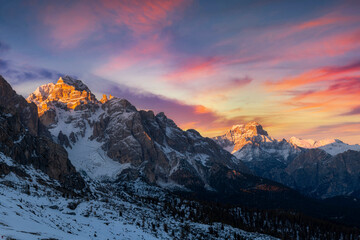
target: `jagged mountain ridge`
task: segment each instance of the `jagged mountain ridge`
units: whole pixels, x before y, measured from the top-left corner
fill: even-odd
[[[294,180],[298,190],[305,192],[309,195],[316,197],[327,198],[337,196],[346,196],[351,195],[355,197],[360,197],[360,178],[359,180],[360,172],[360,152],[358,151],[349,150],[334,156],[321,149],[315,149],[310,149],[301,153],[287,166],[285,170]]]
[[[224,135],[214,138],[224,149],[232,151],[233,155],[244,162],[256,175],[276,181],[314,197],[323,198],[345,195],[351,195],[358,196],[360,188],[360,181],[357,177],[360,173],[359,163],[360,163],[359,151],[353,150],[360,150],[359,145],[349,145],[339,140],[329,140],[315,141],[310,139],[304,140],[293,137],[288,141],[284,139],[281,141],[271,138],[261,125],[255,122],[241,125],[236,125],[229,130]],[[254,131],[254,129],[260,129],[260,131]]]
[[[67,150],[71,161],[79,171],[84,170],[91,178],[102,179],[128,179],[133,180],[140,177],[151,183],[155,183],[161,186],[169,188],[201,189],[214,190],[211,185],[212,179],[219,176],[220,171],[226,179],[238,176],[245,178],[242,174],[250,173],[247,167],[240,161],[224,150],[209,138],[204,138],[195,130],[182,131],[171,119],[166,118],[164,113],[155,114],[151,111],[138,110],[126,100],[114,97],[109,99],[104,98],[99,102],[85,84],[65,75],[57,83],[40,86],[27,100],[36,104],[40,110],[40,121],[47,125],[55,140],[64,146]],[[81,88],[72,85],[73,83],[80,84]],[[228,189],[236,188],[234,185]]]
[[[228,131],[224,135],[213,138],[217,143],[230,152],[239,159],[243,160],[245,162],[250,162],[254,160],[259,160],[260,156],[268,155],[276,159],[281,162],[286,163],[291,155],[298,153],[300,150],[295,146],[285,140],[279,141],[275,139],[268,135],[268,134],[259,123],[255,122],[248,122],[250,123],[239,125],[235,125]]]
[[[291,187],[295,187],[295,183],[293,180],[284,170],[287,165],[301,150],[284,139],[281,142],[275,139],[268,135],[268,134],[258,122],[250,122],[249,123],[240,125],[235,125],[228,131],[224,135],[213,138],[216,142],[232,153],[235,157],[242,161],[258,176],[273,180],[284,184]]]
[[[338,139],[325,139],[317,141],[316,141],[312,139],[302,139],[294,137],[291,137],[289,141],[291,143],[299,147],[310,149],[317,148],[321,149],[334,156],[340,153],[342,153],[348,150],[359,151],[360,151],[360,145],[358,144],[352,145],[345,143],[342,141]]]

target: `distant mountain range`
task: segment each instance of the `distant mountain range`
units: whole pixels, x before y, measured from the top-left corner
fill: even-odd
[[[293,188],[299,190],[309,196],[324,198],[345,195],[353,195],[359,197],[360,182],[358,177],[360,173],[360,146],[347,144],[337,139],[329,139],[317,141],[310,139],[303,140],[292,136],[289,141],[283,139],[280,141],[270,137],[260,124],[255,122],[251,122],[243,125],[235,125],[223,135],[213,138],[217,143],[247,165],[256,175],[276,181]]]

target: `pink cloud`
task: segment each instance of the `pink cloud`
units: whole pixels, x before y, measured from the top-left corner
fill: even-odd
[[[170,58],[169,53],[165,50],[169,41],[165,37],[160,38],[159,36],[155,34],[144,39],[136,43],[128,49],[120,52],[111,57],[103,64],[94,71],[101,75],[124,70],[137,65],[140,63],[145,64],[144,62],[146,61],[147,66],[159,64],[166,61],[165,59]]]
[[[127,28],[132,34],[138,36],[151,34],[163,28],[172,24],[172,21],[178,17],[176,13],[180,12],[191,3],[191,1],[177,0],[170,1],[154,0],[135,0],[121,1],[109,0],[99,1],[90,0],[71,3],[64,4],[60,2],[48,4],[41,11],[40,17],[44,24],[48,28],[51,38],[54,42],[56,47],[61,48],[73,48],[91,36],[94,37],[95,33],[99,33],[104,24],[115,29],[123,27]]]
[[[339,66],[332,66],[314,69],[305,72],[297,76],[283,79],[283,80],[276,82],[267,82],[267,85],[270,86],[270,89],[277,90],[286,90],[291,89],[305,85],[310,84],[326,81],[331,81],[335,78],[344,74],[360,72],[360,60],[347,65]]]
[[[93,12],[93,8],[88,4],[83,4],[79,2],[74,4],[70,8],[61,7],[54,5],[49,5],[45,7],[41,16],[44,24],[49,27],[50,35],[51,40],[53,40],[58,48],[71,48],[76,46],[83,40],[88,37],[99,27],[98,22],[98,16]]]

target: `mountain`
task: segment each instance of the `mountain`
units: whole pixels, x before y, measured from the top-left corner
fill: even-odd
[[[50,177],[59,181],[62,185],[65,191],[81,190],[85,188],[85,184],[82,178],[75,170],[68,158],[66,150],[60,145],[54,142],[45,128],[44,129],[38,119],[36,105],[28,103],[23,97],[17,94],[5,80],[1,75],[0,78],[0,145],[1,153],[15,161],[19,165],[30,165],[44,172]],[[9,172],[12,167],[3,162],[1,167],[3,172]]]
[[[318,148],[323,150],[332,155],[336,155],[340,153],[342,153],[348,150],[359,151],[360,151],[360,145],[356,144],[354,145],[350,145],[345,143],[338,139],[326,139],[317,141],[310,139],[302,139],[294,137],[291,137],[289,141],[291,143],[299,147],[310,149],[314,148]]]
[[[195,186],[199,182],[200,174],[192,172],[206,167],[217,168],[212,172],[227,171],[231,165],[234,176],[242,174],[234,170],[243,168],[244,172],[249,171],[228,153],[215,144],[212,140],[202,138],[195,130],[183,132],[163,114],[155,115],[151,112],[137,111],[127,100],[111,99],[102,103],[97,101],[84,84],[68,77],[61,78],[56,84],[49,84],[38,89],[30,98],[38,101],[39,115],[36,105],[28,102],[16,93],[0,75],[0,237],[6,239],[182,239],[205,239],[228,238],[233,239],[244,238],[271,239],[276,238],[263,234],[247,232],[230,225],[215,223],[220,219],[205,217],[209,208],[235,219],[228,211],[192,201],[186,201],[170,193],[165,189],[139,181],[125,181],[116,175],[123,170],[128,170],[127,176],[135,177],[135,170],[144,175],[149,182],[168,170],[169,165],[161,165],[163,161],[172,160],[177,164],[172,170],[176,176],[169,176],[184,181],[184,185],[191,187],[190,183],[194,180]],[[187,157],[192,161],[204,161],[204,165],[187,169],[181,164],[186,165]],[[118,181],[99,181],[104,174],[110,177],[118,177]],[[163,140],[163,145],[158,147],[150,133],[156,134],[157,141]],[[78,172],[71,162],[78,164],[87,171]],[[70,128],[74,134],[65,135]],[[172,159],[167,159],[167,153],[171,154]],[[111,169],[120,165],[123,169]],[[200,214],[195,219],[194,211]],[[69,160],[67,150],[71,150]],[[130,143],[134,148],[126,146]],[[177,149],[169,148],[176,145]],[[64,133],[60,133],[63,126]]]
[[[316,141],[309,139],[305,140],[293,137],[288,141],[285,140],[279,141],[270,137],[260,124],[252,122],[242,125],[235,125],[223,135],[213,139],[225,149],[231,152],[236,157],[241,160],[258,176],[270,179],[283,184],[299,191],[309,196],[320,198],[326,198],[338,196],[354,196],[359,197],[360,171],[359,167],[360,161],[359,153],[360,145],[349,145],[337,139],[331,140],[331,139]]]
[[[250,171],[242,162],[223,149],[210,139],[202,137],[195,129],[183,131],[170,119],[163,113],[155,114],[151,111],[138,110],[126,100],[114,97],[105,97],[99,102],[87,86],[79,80],[66,76],[59,79],[57,83],[52,83],[41,86],[27,98],[28,102],[35,103],[39,109],[40,122],[47,126],[55,141],[64,146],[68,152],[71,161],[78,171],[84,171],[91,179],[117,181],[142,179],[147,182],[171,189],[194,190],[198,189],[231,192],[242,191],[235,179],[245,180]],[[249,178],[250,179],[243,187],[254,187],[260,183],[260,179]],[[217,178],[223,178],[225,184],[221,187],[217,183]]]
[[[151,111],[138,110],[126,100],[110,96],[98,101],[87,86],[79,80],[64,76],[57,83],[41,86],[26,100],[15,93],[4,79],[0,79],[0,195],[0,236],[9,239],[199,239],[272,239],[280,238],[293,239],[298,237],[306,239],[316,236],[326,239],[342,236],[346,239],[359,234],[356,228],[348,227],[319,218],[332,219],[355,226],[360,224],[353,215],[360,214],[356,200],[343,200],[351,203],[351,211],[346,205],[339,211],[337,199],[328,203],[306,197],[278,183],[252,175],[243,162],[224,150],[211,139],[202,137],[196,130],[183,131],[163,113],[155,114]],[[255,126],[256,133],[266,134]]]
[[[351,195],[356,197],[360,197],[360,152],[350,150],[333,156],[325,151],[320,149],[310,149],[301,153],[287,166],[285,170],[294,180],[298,190],[305,192],[309,195],[316,197],[326,198],[338,196],[346,196]]]
[[[268,134],[258,122],[251,122],[241,125],[235,125],[228,131],[224,135],[213,138],[219,145],[233,154],[238,159],[244,162],[256,175],[279,182],[284,183],[290,187],[294,187],[294,182],[284,170],[289,162],[291,162],[301,150],[297,147],[284,139],[280,141],[277,140],[268,135]]]

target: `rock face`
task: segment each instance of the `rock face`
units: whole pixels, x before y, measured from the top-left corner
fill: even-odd
[[[170,119],[163,113],[155,114],[151,111],[139,111],[130,103],[126,100],[110,96],[108,99],[105,95],[100,102],[93,97],[87,98],[74,108],[64,107],[62,103],[74,102],[70,99],[57,97],[58,101],[54,100],[49,91],[40,91],[40,89],[48,89],[48,85],[42,86],[27,99],[35,102],[40,109],[44,101],[49,108],[54,110],[56,121],[49,125],[49,130],[56,141],[64,146],[68,152],[70,159],[78,171],[82,171],[93,179],[122,181],[127,179],[132,180],[139,179],[168,188],[195,190],[238,191],[243,191],[238,182],[247,182],[249,170],[242,162],[228,152],[224,150],[211,139],[202,137],[196,130],[183,131]],[[251,183],[241,185],[249,188],[254,188],[264,180],[253,176]],[[71,85],[79,80],[72,79],[66,82],[60,83]],[[85,85],[81,84],[84,88],[88,96],[93,96]],[[259,127],[255,126],[254,131],[265,133]],[[72,86],[61,86],[65,89],[72,89]],[[71,92],[65,96],[72,96]],[[40,121],[47,121],[43,117]],[[221,186],[216,182],[223,182]]]
[[[228,131],[224,135],[213,138],[220,146],[229,151],[237,158],[245,163],[256,175],[270,179],[278,182],[285,183],[289,186],[294,187],[294,181],[284,170],[289,162],[300,152],[300,149],[284,140],[279,141],[270,137],[260,124],[256,122],[251,122],[241,125],[235,125]]]
[[[310,149],[300,154],[287,166],[286,171],[293,178],[298,189],[311,195],[316,197],[320,197],[324,198],[328,197],[332,197],[340,195],[351,195],[355,194],[356,197],[360,197],[360,152],[350,150],[333,156],[320,149]]]
[[[36,168],[41,170],[52,178],[60,181],[66,188],[77,189],[79,190],[85,188],[85,183],[68,159],[66,150],[60,145],[54,142],[44,134],[38,131],[38,122],[36,105],[27,103],[24,98],[18,95],[4,79],[0,75],[0,92],[6,94],[7,99],[1,94],[0,111],[0,151],[7,156],[11,157],[16,162],[20,164],[27,165],[31,164]]]
[[[13,115],[17,114],[20,118],[22,123],[26,126],[29,131],[31,135],[36,136],[39,134],[39,125],[37,109],[36,105],[32,103],[31,104],[27,103],[25,99],[21,96],[16,94],[16,93],[12,88],[9,83],[7,83],[5,79],[0,75],[0,106],[2,106],[6,109],[8,113]]]
[[[268,134],[258,123],[252,122],[244,125],[237,125],[223,135],[213,139],[230,152],[236,157],[244,162],[256,175],[276,181],[300,191],[305,194],[320,198],[324,198],[342,195],[350,195],[359,191],[360,173],[358,166],[360,159],[359,152],[353,151],[344,152],[349,149],[357,149],[357,145],[348,145],[339,140],[326,140],[320,141],[308,140],[304,140],[292,137],[289,142],[284,139],[281,141],[271,138]]]
[[[56,122],[58,120],[56,118],[55,107],[66,109],[74,109],[83,104],[96,103],[97,101],[94,95],[90,91],[87,86],[80,81],[67,76],[63,77],[60,77],[56,84],[50,83],[39,87],[26,99],[30,103],[34,103],[37,105],[38,113],[42,123],[46,126],[48,126]]]
[[[256,122],[250,122],[244,125],[235,125],[228,131],[224,135],[216,137],[213,139],[224,148],[226,148],[229,152],[234,153],[241,149],[244,146],[248,144],[258,144],[262,142],[273,141],[268,135],[268,133],[263,129],[261,125]]]

